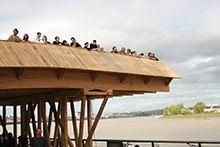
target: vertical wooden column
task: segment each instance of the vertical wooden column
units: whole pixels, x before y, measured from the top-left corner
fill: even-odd
[[[90,128],[89,134],[86,141],[85,146],[86,147],[89,145],[89,140],[91,139],[94,132],[96,128],[101,117],[103,111],[107,102],[109,97],[107,96],[106,96],[103,101],[99,110],[96,117],[91,129]]]
[[[21,112],[21,125],[20,123],[21,127],[21,136],[27,135],[26,130],[25,132],[26,129],[26,125],[25,127],[26,122],[24,121],[26,121],[25,117],[26,113],[26,104],[21,104],[21,110],[20,108]]]
[[[33,132],[34,136],[36,136],[35,131],[36,133],[36,124],[34,111],[36,106],[36,103],[34,108],[34,106],[31,107],[31,116],[32,122]]]
[[[17,147],[17,106],[13,106],[13,122],[14,120],[13,126],[13,130],[15,142],[15,147]]]
[[[78,146],[78,132],[76,118],[75,113],[75,109],[73,99],[70,103],[72,115],[73,131],[74,131],[75,141],[76,147]]]
[[[65,98],[64,97],[61,101],[62,106],[61,113],[61,121],[63,126],[62,135],[62,141],[63,147],[67,147],[68,145],[68,128],[67,124],[68,126],[67,117],[67,99]]]
[[[87,116],[88,130],[88,136],[89,134],[89,133],[92,127],[92,120],[91,107],[91,100],[89,97],[87,100]],[[92,139],[90,139],[89,142],[89,147],[92,147]]]
[[[38,106],[38,129],[41,129],[41,121],[42,115],[41,117],[42,113],[41,110],[42,112],[42,103],[43,102],[39,101]]]
[[[3,133],[6,135],[8,134],[5,132],[7,132],[5,128],[6,128],[6,106],[4,104],[3,109],[3,125],[4,125],[3,129]]]
[[[47,124],[46,113],[46,104],[44,101],[42,104],[42,112],[43,120],[43,124],[44,138],[46,138],[47,147],[51,147],[50,140],[50,138]]]
[[[82,147],[83,132],[84,126],[84,120],[85,106],[86,97],[85,94],[82,98],[81,103],[81,109],[80,124],[79,136],[78,143],[78,147]]]

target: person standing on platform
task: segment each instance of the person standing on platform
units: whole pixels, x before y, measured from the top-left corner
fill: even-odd
[[[16,27],[13,31],[13,34],[9,36],[11,37],[8,38],[9,41],[16,41],[17,42],[22,41],[19,36],[16,35],[19,33],[19,32],[17,28]]]
[[[41,136],[41,131],[42,133],[41,129],[37,129],[36,132],[36,137],[32,138],[30,144],[31,142],[31,147],[47,147],[45,138]]]

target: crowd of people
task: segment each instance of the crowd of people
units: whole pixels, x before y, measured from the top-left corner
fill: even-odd
[[[29,143],[27,136],[28,135],[19,136],[18,141],[18,146],[21,147],[28,147],[30,143],[30,147],[46,147],[46,142],[45,138],[41,136],[41,131],[42,133],[41,129],[37,129],[36,132],[35,137],[33,137],[30,141]],[[12,134],[12,133],[9,132],[6,136],[5,134],[0,135],[0,147],[15,147],[16,142]]]
[[[87,49],[89,51],[93,50],[94,51],[99,51],[103,52],[105,51],[104,48],[99,45],[96,40],[93,40],[93,42],[89,44],[89,42],[86,42],[83,47],[78,43],[74,37],[72,37],[70,38],[71,42],[70,44],[65,40],[64,39],[61,43],[59,36],[56,36],[55,39],[52,44],[57,45],[72,46],[72,47],[81,48]],[[127,55],[136,57],[141,58],[148,58],[152,60],[158,61],[159,59],[154,55],[156,54],[149,52],[146,57],[144,54],[145,53],[138,53],[135,51],[131,51],[131,49],[127,49],[127,51],[125,47],[122,47],[120,51],[119,52],[116,46],[113,46],[112,49],[111,53],[115,53]],[[19,32],[18,29],[15,28],[13,31],[13,34],[7,39],[10,41],[14,41],[19,42],[21,41],[26,42],[30,42],[28,34],[24,34],[23,39],[21,39],[18,35]],[[47,44],[51,44],[48,40],[47,37],[48,36],[43,35],[41,38],[41,32],[38,32],[35,39],[32,42],[42,43]]]

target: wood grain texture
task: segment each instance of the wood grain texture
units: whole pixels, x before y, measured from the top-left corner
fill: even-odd
[[[12,42],[0,40],[0,68],[10,67],[29,68],[47,68],[70,69],[77,69],[91,71],[109,72],[125,74],[129,74],[162,77],[177,78],[181,77],[178,75],[160,61],[156,61],[150,60],[146,58],[139,58],[118,54],[113,54],[106,52],[89,51],[82,49],[64,46],[60,46],[47,44],[47,45],[40,43],[34,43]]]

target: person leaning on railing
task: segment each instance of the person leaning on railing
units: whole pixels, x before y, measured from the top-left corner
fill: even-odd
[[[16,27],[13,31],[13,34],[9,36],[8,40],[10,41],[14,41],[18,42],[22,41],[19,36],[16,35],[19,33],[19,32],[17,28]]]

